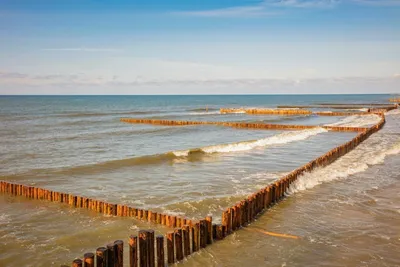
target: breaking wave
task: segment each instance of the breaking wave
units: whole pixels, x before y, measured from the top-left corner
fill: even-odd
[[[216,153],[220,153],[237,152],[251,150],[255,148],[268,146],[273,145],[278,145],[303,140],[321,133],[327,132],[327,130],[322,128],[314,128],[300,131],[296,131],[286,132],[270,137],[251,141],[244,141],[235,143],[227,144],[223,144],[210,146],[188,150],[174,151],[173,154],[179,157],[187,156],[194,153],[205,153],[209,154]]]
[[[379,123],[380,119],[381,118],[377,115],[373,114],[369,115],[356,115],[347,117],[335,123],[325,125],[328,126],[337,126],[356,127],[360,127],[373,125]]]
[[[383,163],[386,157],[390,155],[395,155],[400,153],[400,142],[397,142],[396,144],[383,150],[381,148],[382,143],[374,145],[373,147],[365,146],[363,148],[357,149],[344,156],[328,166],[316,169],[299,177],[289,188],[288,193],[290,194],[312,188],[324,182],[329,182],[335,180],[344,179],[350,176],[367,170],[371,166]]]

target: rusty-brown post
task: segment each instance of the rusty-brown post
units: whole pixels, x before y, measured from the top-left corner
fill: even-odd
[[[124,242],[121,240],[116,240],[114,243],[114,251],[115,257],[114,266],[117,267],[123,267],[123,252]]]
[[[92,253],[85,253],[84,256],[84,266],[87,267],[94,267],[94,254]]]
[[[139,245],[140,263],[140,267],[149,267],[149,258],[148,260],[149,250],[148,252],[149,243],[148,232],[145,230],[140,230],[139,233]]]
[[[207,221],[205,220],[200,220],[200,248],[205,248],[207,245],[207,240],[208,232]]]
[[[164,238],[162,235],[158,235],[156,238],[157,256],[157,267],[165,267],[165,263],[164,248]]]
[[[129,266],[132,267],[138,267],[138,249],[137,240],[137,236],[133,235],[132,234],[129,238]]]
[[[83,267],[83,261],[80,259],[75,259],[72,263],[72,267]]]
[[[107,261],[107,267],[113,267],[115,262],[115,256],[114,245],[112,242],[111,244],[107,244],[106,249],[107,247],[106,253],[107,251],[107,257],[106,255]]]
[[[149,263],[149,267],[155,267],[155,241],[154,230],[148,230],[148,253]]]
[[[212,222],[212,216],[208,216],[204,219],[206,220],[207,228],[207,238],[206,243],[208,244],[212,244],[213,240]]]
[[[174,230],[176,231],[174,232],[175,236],[175,242],[176,256],[176,260],[179,261],[183,260],[183,249],[182,244],[183,246],[182,237],[182,229],[178,229],[180,228]]]
[[[193,224],[192,229],[192,248],[193,252],[195,252],[199,250],[200,245],[199,244],[200,228],[200,224],[201,223],[197,222]]]
[[[216,227],[216,240],[222,240],[224,237],[223,232],[223,228],[222,224],[218,224]]]
[[[185,225],[182,227],[183,235],[183,240],[184,256],[186,257],[190,255],[190,230],[189,225]]]
[[[174,232],[168,232],[167,235],[167,250],[168,264],[172,264],[175,263],[174,250],[174,243],[175,245],[174,238]]]
[[[107,249],[104,247],[98,247],[96,251],[96,267],[107,267]]]

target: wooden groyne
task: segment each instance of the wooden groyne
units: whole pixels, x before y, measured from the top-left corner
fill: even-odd
[[[277,106],[277,108],[282,109],[291,109],[296,108],[300,109],[321,108],[342,109],[350,109],[348,110],[355,109],[359,109],[364,108],[366,109],[374,107],[386,108],[390,108],[394,105],[383,104],[371,103],[369,104],[365,103],[363,104],[327,104],[307,105],[281,105]]]
[[[310,172],[316,168],[326,166],[351,151],[371,135],[381,129],[385,122],[385,118],[383,114],[381,114],[381,119],[379,123],[365,130],[360,133],[350,141],[343,144],[335,148],[295,170],[273,183],[253,194],[252,194],[245,199],[226,209],[222,214],[222,225],[226,230],[226,234],[230,234],[253,221],[253,220],[267,209],[284,198],[286,192],[292,183],[305,173]]]
[[[177,126],[200,125],[212,125],[229,127],[240,128],[260,129],[271,130],[303,130],[308,129],[323,128],[331,131],[344,132],[360,132],[364,131],[369,128],[361,127],[354,127],[332,126],[294,125],[286,124],[288,125],[278,124],[250,123],[244,122],[223,122],[201,121],[187,121],[165,120],[142,119],[124,118],[119,119],[123,122],[137,124],[152,124],[156,125]]]
[[[126,266],[135,267],[163,267],[177,263],[203,248],[212,243],[213,233],[212,231],[213,227],[208,220],[204,219],[191,225],[183,225],[163,235],[159,235],[155,236],[155,231],[150,229],[140,230],[127,238],[126,247],[123,240],[118,240],[97,248],[95,252],[90,252],[84,253],[82,258],[77,258],[72,261],[72,267],[122,267]],[[128,254],[128,263],[124,263],[124,255]],[[68,265],[62,265],[62,267],[66,267]]]
[[[189,219],[177,216],[160,213],[144,209],[135,208],[127,205],[110,203],[72,194],[57,192],[51,190],[4,181],[0,181],[0,193],[4,193],[16,196],[24,197],[35,200],[41,200],[60,203],[67,205],[74,208],[81,208],[90,210],[101,214],[120,217],[131,217],[140,220],[162,225],[173,228],[191,222],[191,220]]]
[[[400,103],[400,97],[396,97],[398,98],[391,98],[390,97],[389,102]]]
[[[312,112],[308,110],[300,109],[271,109],[259,108],[255,109],[235,108],[221,108],[220,111],[221,114],[238,113],[254,114],[275,115],[308,115],[312,114]]]
[[[322,108],[345,109],[357,109],[364,108],[364,106],[344,106],[336,105],[331,106],[325,105],[327,106],[278,106],[278,109],[265,109],[261,108],[257,109],[235,108],[220,108],[220,114],[241,113],[257,115],[308,115],[331,116],[343,116],[364,115],[368,115],[372,113],[377,113],[386,112],[397,108],[397,105],[379,105],[372,107],[365,107],[367,111],[347,112],[341,112],[321,111],[313,112],[305,108]],[[279,109],[283,107],[286,109]]]

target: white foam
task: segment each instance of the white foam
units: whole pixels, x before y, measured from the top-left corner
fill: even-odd
[[[203,112],[191,112],[187,114],[190,115],[214,115],[221,114],[220,111],[211,111],[207,112],[205,111]]]
[[[175,156],[180,157],[184,157],[188,156],[190,151],[188,150],[180,150],[178,151],[174,151],[172,152]]]
[[[270,137],[257,140],[249,141],[245,141],[236,143],[215,145],[211,146],[204,147],[198,150],[199,151],[210,154],[215,153],[221,153],[236,152],[252,150],[252,149],[274,145],[285,144],[292,142],[304,140],[308,138],[316,135],[322,133],[327,132],[327,130],[323,128],[314,128],[298,131],[294,131],[286,132]],[[178,157],[188,156],[191,151],[189,150],[173,151],[172,153]]]
[[[296,131],[286,132],[270,137],[252,141],[234,143],[232,144],[225,144],[206,147],[200,149],[206,153],[219,153],[234,152],[245,151],[260,147],[264,147],[272,145],[286,144],[292,142],[303,140],[321,133],[327,132],[327,130],[323,128],[314,128],[300,131]]]
[[[384,114],[386,115],[399,115],[400,113],[400,109],[395,109],[390,111],[389,111]]]
[[[370,149],[369,147],[360,149],[356,149],[336,161],[330,165],[326,167],[316,169],[310,173],[307,173],[299,177],[289,188],[288,193],[290,194],[312,188],[322,183],[346,178],[357,173],[364,172],[371,166],[383,163],[386,157],[390,155],[395,155],[400,153],[400,141],[394,145],[388,148],[379,150],[384,143],[380,143]]]
[[[328,126],[337,126],[356,127],[360,127],[367,126],[379,123],[380,119],[381,119],[378,115],[374,114],[370,114],[372,115],[356,115],[347,117],[343,119],[338,122],[330,124],[325,125]]]

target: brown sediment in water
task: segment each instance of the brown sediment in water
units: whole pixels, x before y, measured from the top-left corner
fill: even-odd
[[[206,247],[217,240],[222,240],[227,236],[247,225],[285,197],[285,193],[293,182],[302,175],[318,167],[326,166],[352,150],[374,133],[380,130],[385,122],[384,114],[380,113],[381,119],[376,125],[368,128],[336,127],[325,126],[326,129],[345,131],[359,131],[358,135],[351,140],[329,151],[323,155],[296,169],[280,179],[260,190],[252,194],[245,199],[222,212],[222,224],[213,224],[213,218],[209,216],[203,219],[193,221],[185,218],[157,213],[147,210],[138,209],[125,205],[113,204],[66,193],[62,193],[35,187],[11,183],[4,181],[0,181],[0,192],[33,199],[64,203],[77,208],[84,208],[108,215],[127,217],[132,217],[173,228],[175,231],[168,232],[165,237],[166,241],[167,259],[164,255],[164,236],[157,236],[157,244],[155,243],[154,230],[142,230],[129,238],[129,250],[130,266],[165,266],[166,261],[171,264],[181,261],[186,257],[202,248]],[[115,242],[97,249],[95,260],[92,253],[84,253],[85,266],[93,266],[94,262],[98,266],[104,266],[104,262],[113,263],[113,267],[123,267],[123,241],[117,239]],[[136,123],[147,123],[167,125],[194,125],[207,124],[239,127],[271,129],[267,127],[284,127],[275,129],[304,129],[315,128],[320,126],[285,125],[276,125],[239,123],[211,122],[189,122],[129,119],[121,119],[121,121]],[[82,266],[82,259],[75,259],[71,266]]]

